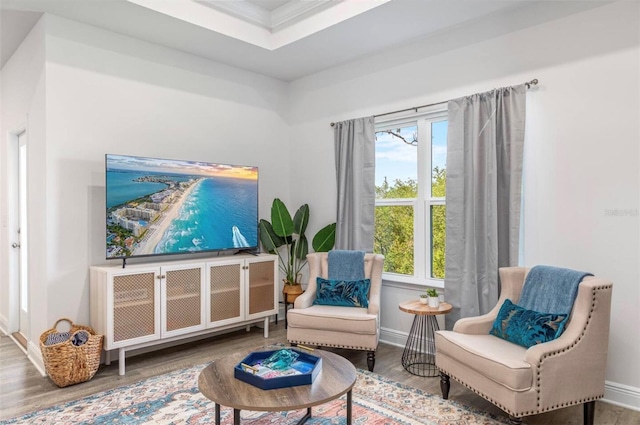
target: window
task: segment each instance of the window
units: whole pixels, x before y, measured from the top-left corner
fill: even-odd
[[[445,196],[447,120],[446,110],[398,120],[376,122],[376,194],[374,250],[385,255],[384,277],[391,280],[433,285],[433,279],[444,279],[445,241]]]

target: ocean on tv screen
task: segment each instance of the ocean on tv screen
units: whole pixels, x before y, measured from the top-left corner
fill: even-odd
[[[107,221],[106,242],[107,258],[113,258],[249,248],[258,246],[257,223],[258,219],[257,202],[258,191],[257,168],[251,167],[230,166],[197,162],[159,160],[144,158],[108,155],[106,176],[107,210]],[[131,158],[140,161],[131,166]]]

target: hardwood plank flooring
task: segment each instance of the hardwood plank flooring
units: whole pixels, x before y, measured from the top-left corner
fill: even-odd
[[[262,329],[253,326],[249,332],[242,330],[127,358],[126,376],[118,376],[118,362],[114,360],[110,366],[101,365],[95,377],[91,381],[60,389],[47,378],[40,375],[23,353],[9,337],[2,335],[0,339],[0,420],[70,401],[102,391],[133,383],[147,378],[194,365],[206,363],[229,354],[252,349],[262,345],[281,342],[286,344],[286,332],[282,321],[277,325],[271,324],[269,339],[264,339]],[[428,392],[440,397],[439,378],[423,378],[412,375],[405,371],[400,362],[403,348],[381,343],[376,354],[375,372],[385,377]],[[627,425],[640,423],[640,412],[627,409],[597,401],[595,423],[599,425]],[[524,418],[525,425],[560,424],[574,425],[582,424],[582,406],[574,406],[547,413]],[[504,417],[504,412],[452,380],[451,384],[450,399]],[[330,349],[352,361],[357,368],[366,370],[366,355],[362,352],[348,350]]]

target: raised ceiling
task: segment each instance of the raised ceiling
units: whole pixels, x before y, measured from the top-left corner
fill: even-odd
[[[531,20],[525,17],[533,5],[539,15],[552,20],[556,9],[565,14],[569,4],[598,4],[591,1],[497,0],[129,0],[1,0],[0,4],[2,16],[2,66],[41,13],[49,13],[259,73],[286,81],[291,81],[346,62],[420,39],[424,39],[509,12],[522,10],[521,21],[504,23],[513,31],[519,25],[531,25]],[[539,12],[544,8],[550,10],[545,15]],[[475,34],[479,39],[487,34]]]

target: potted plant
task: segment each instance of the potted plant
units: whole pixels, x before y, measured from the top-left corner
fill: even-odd
[[[428,302],[428,295],[425,293],[421,294],[420,293],[419,300],[422,305],[423,304],[427,304]]]
[[[276,197],[273,202],[271,210],[271,222],[261,219],[259,223],[260,233],[260,239],[265,250],[270,253],[279,255],[279,268],[285,276],[283,290],[286,303],[293,303],[297,297],[303,292],[300,285],[301,271],[307,262],[306,257],[309,251],[309,244],[305,233],[309,218],[309,204],[302,205],[292,217],[284,203]],[[317,252],[327,252],[333,248],[335,241],[336,222],[321,228],[312,239],[313,250]]]
[[[428,303],[429,307],[438,308],[439,306],[439,298],[437,290],[436,290],[432,288],[426,291],[426,295],[428,296]]]

